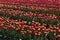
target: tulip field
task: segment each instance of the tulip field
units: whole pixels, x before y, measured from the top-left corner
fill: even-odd
[[[60,7],[59,7],[55,5],[51,5],[41,4],[36,4],[34,3],[35,4],[31,3],[30,4],[28,3],[12,3],[6,2],[8,3],[4,2],[2,3],[1,1],[0,3],[0,40],[60,40]]]

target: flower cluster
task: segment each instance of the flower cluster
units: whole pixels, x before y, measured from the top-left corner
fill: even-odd
[[[22,9],[26,9],[26,8],[30,10],[36,10],[40,11],[38,10],[48,11],[52,12],[52,11],[56,12],[55,11],[59,12],[60,10],[59,11],[60,8],[58,9],[59,8],[54,6],[56,5],[52,5],[40,4],[36,5],[38,4],[33,4],[25,3],[27,4],[23,3],[19,4],[20,3],[15,4],[17,3],[7,3],[9,4],[5,3],[4,4],[2,3],[0,7],[5,8],[9,8],[13,9],[11,8],[20,9],[18,10]]]
[[[3,28],[5,30],[12,29],[16,31],[19,31],[20,34],[25,35],[27,34],[33,36],[31,35],[36,36],[39,38],[41,38],[39,37],[45,38],[41,36],[43,35],[42,34],[46,36],[49,35],[49,33],[53,33],[54,36],[52,37],[55,39],[54,37],[59,38],[60,38],[59,33],[60,33],[60,26],[56,27],[55,25],[49,25],[48,29],[46,26],[48,25],[43,23],[42,25],[38,22],[33,22],[35,21],[29,22],[25,21],[21,20],[23,21],[17,20],[10,20],[7,18],[5,18],[1,16],[0,19],[0,28]],[[55,35],[56,33],[57,35],[57,36]],[[15,26],[14,27],[14,25],[15,25]],[[50,35],[51,35],[52,34],[50,34]],[[58,33],[58,34],[57,34],[57,33]]]
[[[60,19],[60,16],[57,16],[53,14],[46,14],[46,15],[42,13],[38,13],[26,12],[21,11],[17,10],[11,10],[7,9],[9,10],[5,9],[0,9],[0,12],[3,12],[4,14],[8,14],[6,13],[13,15],[14,16],[19,15],[27,17],[36,17],[40,19],[41,18],[42,20],[42,18],[47,20]]]

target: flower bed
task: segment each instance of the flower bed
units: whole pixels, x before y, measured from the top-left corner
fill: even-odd
[[[52,12],[51,13],[47,11],[47,12],[42,12],[43,10],[42,11],[32,10],[32,9],[31,10],[28,8],[29,10],[26,9],[25,10],[23,8],[25,8],[26,7],[26,4],[25,7],[18,6],[21,7],[21,10],[20,9],[17,9],[17,7],[16,7],[17,5],[14,6],[13,4],[12,6],[7,6],[6,4],[5,6],[0,6],[0,40],[3,39],[3,40],[60,40],[60,13],[58,12],[58,13]],[[35,11],[35,12],[32,12]],[[12,6],[13,6],[13,7]],[[32,11],[31,11],[32,10]]]

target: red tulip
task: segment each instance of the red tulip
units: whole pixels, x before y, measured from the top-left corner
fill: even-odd
[[[46,24],[42,24],[42,26],[46,27]]]
[[[47,37],[46,40],[49,40]]]
[[[51,29],[48,31],[53,32],[53,30]]]
[[[60,35],[56,36],[59,38],[60,38]]]
[[[60,16],[57,16],[58,19],[60,19]]]
[[[60,33],[60,29],[58,29],[59,34]]]
[[[0,23],[0,27],[2,27],[4,25],[1,21]]]
[[[20,31],[22,35],[23,34],[24,35],[25,34],[24,31]]]
[[[3,27],[4,31],[5,30],[9,29],[7,27]]]
[[[39,14],[38,17],[38,18],[42,18],[44,15],[43,14]]]
[[[35,36],[39,35],[37,34],[39,33],[34,33]]]
[[[28,35],[29,34],[32,34],[32,31],[31,30],[27,30]]]
[[[20,29],[18,28],[14,29],[17,31]]]

